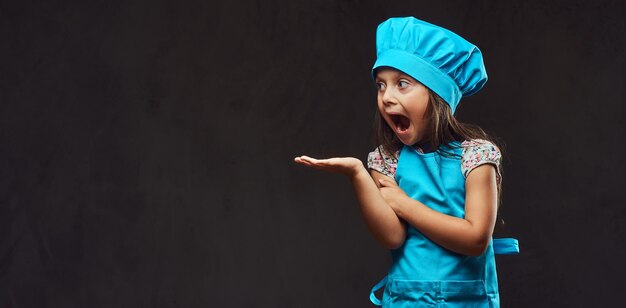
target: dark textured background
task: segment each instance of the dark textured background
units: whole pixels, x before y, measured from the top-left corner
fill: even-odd
[[[617,1],[134,1],[1,1],[0,11],[0,307],[368,307],[368,289],[385,274],[390,256],[368,235],[347,179],[294,165],[292,158],[303,153],[316,156],[352,155],[364,159],[372,147],[371,130],[376,94],[368,73],[375,57],[375,27],[387,17],[412,15],[453,30],[482,48],[490,78],[483,91],[461,102],[457,115],[462,121],[476,123],[505,141],[503,217],[507,227],[496,235],[520,238],[522,254],[497,257],[502,301],[504,307],[599,307],[621,300],[626,254],[626,210],[623,199],[625,113],[625,5]]]

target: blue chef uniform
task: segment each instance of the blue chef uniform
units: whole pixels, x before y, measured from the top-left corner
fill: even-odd
[[[373,289],[370,297],[373,303],[387,307],[427,307],[431,306],[458,307],[499,307],[498,286],[494,253],[510,254],[519,252],[516,239],[495,239],[481,256],[468,256],[456,253],[440,246],[429,239],[416,229],[408,226],[406,242],[399,248],[391,251],[393,262],[386,278]],[[437,152],[421,153],[411,146],[404,146],[400,152],[395,178],[398,184],[409,196],[442,213],[460,218],[464,218],[465,190],[465,178],[461,169],[460,158],[463,150],[458,142],[453,142],[443,149],[459,155],[456,157],[448,157]],[[385,285],[382,302],[375,297],[373,292]]]
[[[441,247],[409,225],[406,240],[402,247],[392,251],[393,262],[387,276],[373,288],[370,298],[373,303],[387,307],[413,307],[436,306],[461,307],[500,307],[494,254],[509,254],[519,252],[516,239],[494,239],[484,253],[477,257],[458,254]],[[378,26],[376,39],[377,59],[372,70],[373,77],[377,67],[392,67],[410,75],[444,99],[454,112],[461,98],[479,91],[488,79],[480,50],[475,46],[451,31],[411,17],[389,18]],[[459,156],[449,157],[438,152],[420,153],[410,146],[404,146],[399,154],[395,180],[408,195],[435,210],[456,217],[463,218],[465,213],[465,178],[461,169],[460,157],[463,151],[458,142],[452,142],[442,148]],[[375,297],[373,292],[385,286],[382,302]]]

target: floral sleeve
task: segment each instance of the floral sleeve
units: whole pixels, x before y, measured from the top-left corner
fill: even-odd
[[[380,146],[373,151],[369,153],[367,163],[368,169],[375,170],[383,174],[393,178],[395,177],[396,170],[398,162],[397,155],[398,157],[398,153],[395,153],[395,155],[390,155]]]
[[[502,180],[500,172],[501,154],[500,150],[495,145],[488,141],[480,139],[469,140],[462,143],[463,150],[461,166],[464,177],[467,178],[468,174],[475,168],[484,164],[493,164],[496,168],[496,179],[497,183],[501,183]]]

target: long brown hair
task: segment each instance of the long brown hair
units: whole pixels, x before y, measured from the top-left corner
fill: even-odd
[[[480,139],[489,141],[502,150],[501,143],[494,137],[490,135],[477,125],[459,122],[453,115],[450,106],[438,95],[429,89],[429,102],[424,117],[426,123],[426,131],[423,138],[416,143],[419,144],[428,144],[432,150],[437,152],[446,157],[456,157],[460,159],[460,155],[456,154],[451,151],[455,146],[449,144],[454,141],[461,142],[465,140]],[[374,121],[374,140],[380,151],[385,151],[387,155],[392,156],[403,147],[402,143],[397,137],[391,128],[389,127],[377,108]],[[500,182],[497,186],[498,196],[498,209],[501,203],[502,191]],[[499,226],[502,227],[504,223],[498,211]],[[502,175],[502,164],[500,164],[499,170]]]

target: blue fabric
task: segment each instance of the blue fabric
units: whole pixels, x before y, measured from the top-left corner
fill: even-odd
[[[408,225],[406,242],[399,248],[391,251],[393,261],[386,278],[377,285],[379,289],[384,283],[385,289],[381,302],[373,294],[375,287],[370,294],[370,298],[374,304],[381,304],[385,307],[410,307],[436,305],[451,307],[499,307],[499,299],[494,246],[502,244],[511,252],[513,246],[518,247],[515,239],[493,240],[481,256],[469,256],[456,253],[440,246],[429,239],[416,229]],[[404,146],[400,152],[395,179],[400,187],[412,198],[439,212],[456,217],[463,218],[465,213],[465,180],[461,170],[460,157],[446,157],[437,152],[423,154],[408,146]],[[455,142],[443,148],[460,156],[463,151],[459,143]]]
[[[501,254],[505,255],[514,254],[518,254],[519,252],[519,244],[517,239],[511,238],[502,238],[498,239],[493,239],[493,247],[496,254]]]
[[[387,276],[385,276],[382,280],[377,283],[372,289],[370,293],[370,301],[375,305],[381,306],[382,304],[381,300],[380,300],[375,296],[374,292],[378,291],[379,290],[385,286],[387,282]]]
[[[517,254],[519,253],[519,247],[518,240],[513,238],[500,238],[498,239],[493,239],[493,246],[494,254],[500,254],[504,255]],[[382,280],[377,283],[371,290],[370,295],[370,301],[375,305],[380,306],[382,305],[382,301],[376,297],[375,292],[381,289],[386,286],[388,279],[386,275]]]
[[[412,17],[395,17],[387,20],[378,26],[376,35],[377,59],[372,69],[373,78],[376,67],[388,66],[397,69],[413,77],[444,99],[449,105],[454,113],[461,97],[472,95],[481,89],[488,79],[481,52],[477,47],[456,34],[448,30]]]

